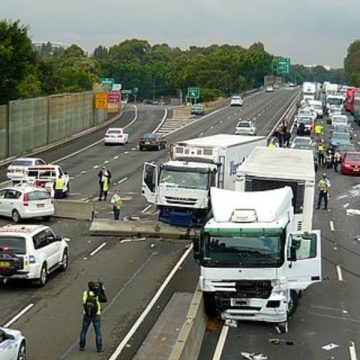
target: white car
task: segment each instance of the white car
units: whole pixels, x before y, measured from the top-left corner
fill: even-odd
[[[26,360],[26,340],[21,331],[2,327],[0,327],[0,360]]]
[[[341,125],[339,124],[346,125],[350,125],[349,118],[345,115],[336,114],[331,117],[331,123],[333,126],[336,125]]]
[[[109,128],[106,133],[104,139],[104,143],[105,145],[110,144],[123,144],[123,145],[128,143],[128,134],[124,132],[122,128]]]
[[[302,136],[297,136],[292,140],[291,145],[290,147],[293,148],[300,144],[303,145],[312,145],[312,139],[310,137]]]
[[[273,86],[267,86],[266,88],[266,92],[274,92],[274,90]]]
[[[242,106],[243,104],[243,98],[242,100],[241,96],[232,96],[230,100],[230,106]]]
[[[14,182],[19,182],[23,180],[27,169],[30,166],[34,166],[45,165],[46,163],[43,159],[39,158],[19,158],[15,160],[8,166],[7,171],[7,178],[13,181]]]
[[[256,135],[256,132],[257,130],[255,126],[252,122],[253,121],[239,121],[237,125],[236,124],[235,134],[238,135]]]
[[[69,263],[69,254],[68,243],[69,239],[57,236],[54,233],[49,227],[41,225],[7,225],[0,228],[0,262],[2,266],[0,268],[0,279],[20,279],[33,281],[40,286],[44,286],[50,273],[58,269],[62,271],[67,270]]]
[[[42,217],[48,220],[55,212],[53,203],[49,193],[43,189],[37,188],[23,183],[21,186],[14,186],[0,189],[0,216],[11,217],[14,222],[17,223],[21,221],[21,219],[26,219],[38,217]]]
[[[312,118],[314,122],[317,118],[317,112],[313,109],[309,107],[305,107],[305,108],[300,109],[297,114],[298,117],[305,116],[307,116],[312,117]]]

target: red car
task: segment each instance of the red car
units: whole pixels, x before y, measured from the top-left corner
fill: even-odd
[[[351,151],[344,153],[341,165],[341,172],[344,174],[351,174],[360,175],[360,152],[352,151]]]

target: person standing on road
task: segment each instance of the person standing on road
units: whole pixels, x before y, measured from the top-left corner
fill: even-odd
[[[335,150],[334,156],[333,159],[333,163],[334,171],[337,172],[338,172],[338,166],[341,161],[341,156],[339,152],[340,151]]]
[[[63,174],[59,174],[58,179],[57,177],[54,183],[54,198],[57,199],[62,199],[64,196],[65,180],[62,175]]]
[[[79,348],[80,352],[85,350],[86,340],[86,335],[89,327],[92,322],[95,331],[96,337],[96,342],[97,352],[103,352],[103,348],[101,328],[101,303],[107,302],[107,297],[102,283],[90,281],[88,284],[88,290],[83,291],[82,303],[83,301],[83,316],[82,329],[80,335]]]
[[[317,209],[320,209],[322,199],[324,199],[324,209],[327,210],[328,204],[328,198],[329,182],[328,182],[326,174],[323,174],[323,176],[318,183],[318,188],[319,192],[318,199]]]
[[[99,189],[100,187],[99,196],[99,201],[102,201],[103,195],[105,201],[107,197],[107,192],[109,187],[111,176],[111,174],[109,170],[104,166],[101,169],[98,174],[99,182]],[[104,188],[106,189],[104,193]]]
[[[274,136],[268,146],[270,148],[277,148],[278,146],[277,142],[277,138],[275,137]]]
[[[319,166],[322,166],[322,168],[325,164],[325,147],[323,141],[321,141],[318,146],[317,148],[318,156],[318,160]]]
[[[111,200],[111,205],[112,203],[113,207],[114,220],[119,220],[120,216],[120,210],[123,205],[122,199],[120,195],[119,196],[119,191],[116,189],[115,188],[114,194]]]

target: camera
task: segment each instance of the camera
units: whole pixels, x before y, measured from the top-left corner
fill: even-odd
[[[99,280],[95,282],[91,281],[90,281],[88,285],[90,290],[94,292],[97,295],[101,294],[99,293],[104,293],[104,289],[103,282]]]

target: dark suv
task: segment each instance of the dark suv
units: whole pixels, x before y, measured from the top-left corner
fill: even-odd
[[[158,150],[165,149],[166,145],[166,140],[164,140],[160,134],[147,133],[142,136],[139,141],[139,147],[140,151],[142,151],[148,149],[154,149]]]

